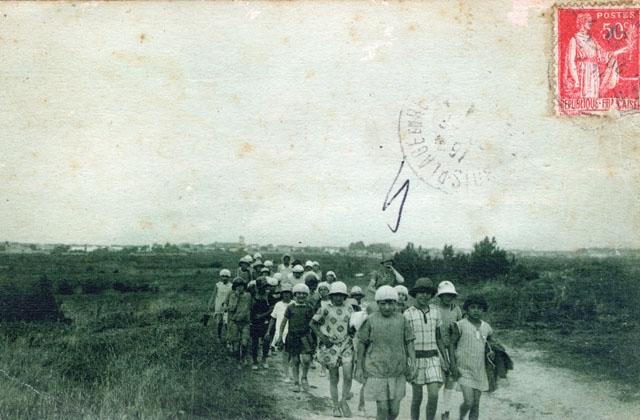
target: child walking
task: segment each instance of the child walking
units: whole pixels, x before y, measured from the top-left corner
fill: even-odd
[[[222,269],[219,273],[220,280],[216,284],[208,305],[208,311],[209,313],[212,305],[214,309],[213,319],[215,327],[217,330],[217,335],[219,343],[223,341],[223,330],[227,323],[224,314],[226,311],[226,302],[228,297],[232,291],[232,286],[230,280],[231,274],[229,269]]]
[[[293,392],[300,392],[302,386],[306,392],[309,390],[309,386],[307,376],[313,352],[315,348],[315,344],[310,327],[310,323],[314,314],[313,307],[308,303],[309,289],[304,283],[299,283],[293,286],[293,291],[294,301],[287,306],[279,332],[280,337],[277,344],[280,347],[283,343],[284,331],[288,326],[288,332],[286,336],[285,351],[288,353],[292,366],[295,387]],[[300,366],[302,366],[302,372],[300,372]]]
[[[438,286],[438,290],[436,296],[436,305],[440,313],[442,321],[441,333],[444,346],[449,349],[452,325],[462,319],[462,311],[456,302],[457,294],[454,284],[449,281],[441,281]],[[442,401],[440,405],[442,408],[442,413],[441,420],[450,420],[450,406],[451,396],[456,382],[450,370],[444,372],[444,387]]]
[[[269,300],[269,292],[270,288],[265,277],[259,277],[256,281],[256,286],[252,302],[250,316],[251,325],[250,328],[252,361],[253,359],[252,370],[259,370],[258,359],[258,355],[261,351],[263,368],[269,368],[267,359],[269,351],[270,339],[268,332],[270,317],[273,308]]]
[[[392,286],[384,285],[376,290],[375,299],[379,310],[370,314],[360,329],[357,336],[357,359],[356,377],[361,382],[365,382],[365,400],[376,401],[378,420],[394,420],[399,416],[400,402],[405,397],[407,379],[411,380],[415,375],[415,355],[413,343],[414,337],[410,324],[404,317],[397,312],[398,293]]]
[[[280,328],[285,318],[285,313],[287,308],[291,302],[292,294],[292,286],[288,283],[283,283],[280,288],[280,301],[276,303],[272,312],[269,328],[269,334],[271,335],[274,330],[275,332],[274,337],[272,342],[274,347],[278,343],[285,343],[288,330],[286,326],[281,336],[280,333]],[[277,346],[282,354],[282,367],[284,376],[287,383],[292,381],[290,365],[289,355],[283,348],[282,344]]]
[[[479,416],[479,408],[481,392],[488,391],[489,387],[485,364],[485,347],[487,342],[491,342],[493,331],[490,325],[481,319],[482,313],[487,311],[488,306],[484,297],[478,295],[468,296],[462,307],[468,316],[452,325],[450,348],[452,370],[457,378],[462,391],[464,400],[460,407],[460,416],[461,420],[469,413],[469,420],[477,420]]]
[[[415,304],[407,309],[404,313],[404,317],[409,321],[415,337],[414,346],[416,357],[416,374],[412,382],[411,420],[418,420],[420,416],[420,409],[423,398],[423,386],[427,387],[427,394],[426,416],[427,420],[434,420],[437,409],[439,390],[444,380],[443,370],[447,370],[448,354],[445,349],[441,336],[441,327],[442,323],[440,313],[437,307],[429,303],[436,291],[430,279],[426,278],[419,278],[416,282],[410,293],[415,299]]]
[[[229,341],[232,346],[232,352],[236,355],[238,362],[238,367],[241,367],[245,359],[247,347],[249,343],[250,335],[249,329],[250,327],[250,318],[252,302],[252,297],[245,289],[246,284],[244,279],[240,277],[236,277],[232,283],[233,293],[229,294],[227,305],[229,324],[229,331],[228,329]]]
[[[331,302],[324,307],[320,307],[314,316],[311,326],[320,341],[318,349],[318,360],[329,371],[330,391],[333,404],[333,417],[351,417],[351,412],[347,400],[349,399],[352,382],[353,344],[351,335],[349,333],[349,323],[353,310],[352,306],[344,304],[348,296],[347,286],[343,282],[337,281],[331,284],[329,295]],[[343,374],[342,391],[342,397],[339,401],[338,393],[339,372],[341,366]]]

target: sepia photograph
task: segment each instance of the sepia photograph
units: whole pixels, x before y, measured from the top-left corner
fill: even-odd
[[[0,1],[0,419],[225,419],[530,420],[640,419],[640,1],[539,0],[149,1]]]

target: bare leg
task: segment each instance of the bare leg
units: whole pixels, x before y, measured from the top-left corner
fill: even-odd
[[[333,405],[334,408],[339,407],[338,393],[339,371],[339,367],[332,367],[328,369],[329,373],[330,389],[330,393]]]
[[[438,402],[438,398],[439,390],[442,384],[439,382],[436,382],[427,384],[427,389],[428,395],[426,411],[426,420],[434,420],[436,414]]]
[[[473,389],[474,400],[470,410],[469,416],[469,420],[478,420],[479,416],[479,407],[480,401],[481,391],[476,389]]]
[[[294,381],[295,385],[300,383],[300,358],[303,356],[293,356],[291,361],[293,374]],[[304,375],[304,364],[303,366],[303,377]]]
[[[342,398],[341,405],[344,416],[351,417],[351,411],[347,401],[350,396],[352,384],[352,364],[350,360],[348,363],[343,363],[342,369],[343,373],[343,379]]]
[[[301,354],[300,357],[302,364],[302,377],[306,382],[307,378],[308,372],[310,366],[311,360],[311,356],[308,354]]]
[[[423,396],[423,385],[412,384],[412,390],[411,413],[411,420],[418,420],[420,416],[420,407],[422,402]]]
[[[455,383],[449,374],[446,377],[445,387],[443,391],[442,408],[443,414],[449,413],[450,409],[450,403],[451,397]]]
[[[473,389],[469,387],[464,385],[460,385],[463,395],[464,400],[460,407],[460,420],[463,420],[471,408],[473,404],[474,400],[474,396]]]
[[[389,418],[389,401],[385,400],[381,400],[376,402],[377,410],[376,420],[388,420]]]
[[[359,396],[359,401],[358,410],[363,411],[365,410],[364,388],[364,384],[363,384],[360,389]]]
[[[402,398],[396,398],[396,399],[389,401],[389,417],[388,415],[389,420],[394,420],[399,416],[400,406],[400,405]]]
[[[289,355],[286,351],[282,351],[282,365],[283,371],[285,378],[290,378],[291,374],[290,373],[290,360]]]

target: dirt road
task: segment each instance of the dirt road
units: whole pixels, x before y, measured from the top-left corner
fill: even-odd
[[[531,419],[559,420],[574,419],[610,419],[623,420],[640,418],[640,399],[637,394],[632,402],[618,400],[616,386],[610,383],[596,382],[591,378],[567,369],[546,366],[540,359],[541,352],[511,348],[509,352],[515,362],[515,370],[510,372],[508,380],[499,382],[500,388],[492,394],[483,394],[481,402],[480,418],[496,420]],[[319,369],[310,371],[309,381],[312,386],[311,392],[298,394],[290,391],[291,385],[279,383],[282,388],[273,391],[279,402],[290,405],[292,415],[296,418],[307,420],[312,419],[332,419],[329,393],[328,378],[319,376]],[[407,385],[407,395],[401,405],[400,419],[408,419],[411,396],[411,387]],[[350,404],[355,419],[367,418],[357,414],[357,394],[361,385],[354,381],[353,391],[355,395]],[[375,416],[375,403],[367,402],[367,413],[369,419]],[[454,392],[452,407],[457,407],[463,398],[460,392]],[[280,357],[274,357],[270,359],[274,362]],[[422,420],[425,415],[423,407]],[[438,420],[441,413],[438,409]]]

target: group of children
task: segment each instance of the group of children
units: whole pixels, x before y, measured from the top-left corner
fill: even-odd
[[[440,389],[444,383],[442,420],[450,418],[450,397],[457,381],[464,399],[459,411],[459,418],[478,419],[481,392],[489,390],[484,360],[492,334],[492,328],[480,318],[488,306],[482,296],[470,296],[465,300],[462,311],[456,303],[457,291],[450,281],[442,281],[436,290],[429,278],[419,278],[410,291],[403,285],[382,284],[375,291],[375,303],[363,302],[365,295],[360,287],[354,285],[349,292],[345,283],[336,280],[335,272],[327,272],[323,281],[317,265],[310,261],[304,266],[292,263],[286,254],[276,273],[271,273],[274,264],[262,263],[259,255],[243,257],[233,282],[229,270],[222,270],[211,303],[215,305],[214,319],[219,340],[225,342],[238,360],[238,366],[245,364],[247,350],[250,344],[254,370],[259,369],[258,356],[261,352],[263,366],[268,367],[267,357],[272,349],[282,350],[282,367],[286,382],[293,382],[295,392],[309,391],[308,373],[314,359],[321,364],[321,375],[328,373],[334,417],[351,417],[350,405],[352,378],[361,383],[358,410],[363,412],[365,400],[376,402],[378,419],[394,419],[398,417],[407,382],[412,385],[411,419],[419,419],[424,387],[427,391],[426,418],[432,420],[436,414]],[[409,306],[409,296],[414,298]],[[225,323],[228,331],[223,334]]]

